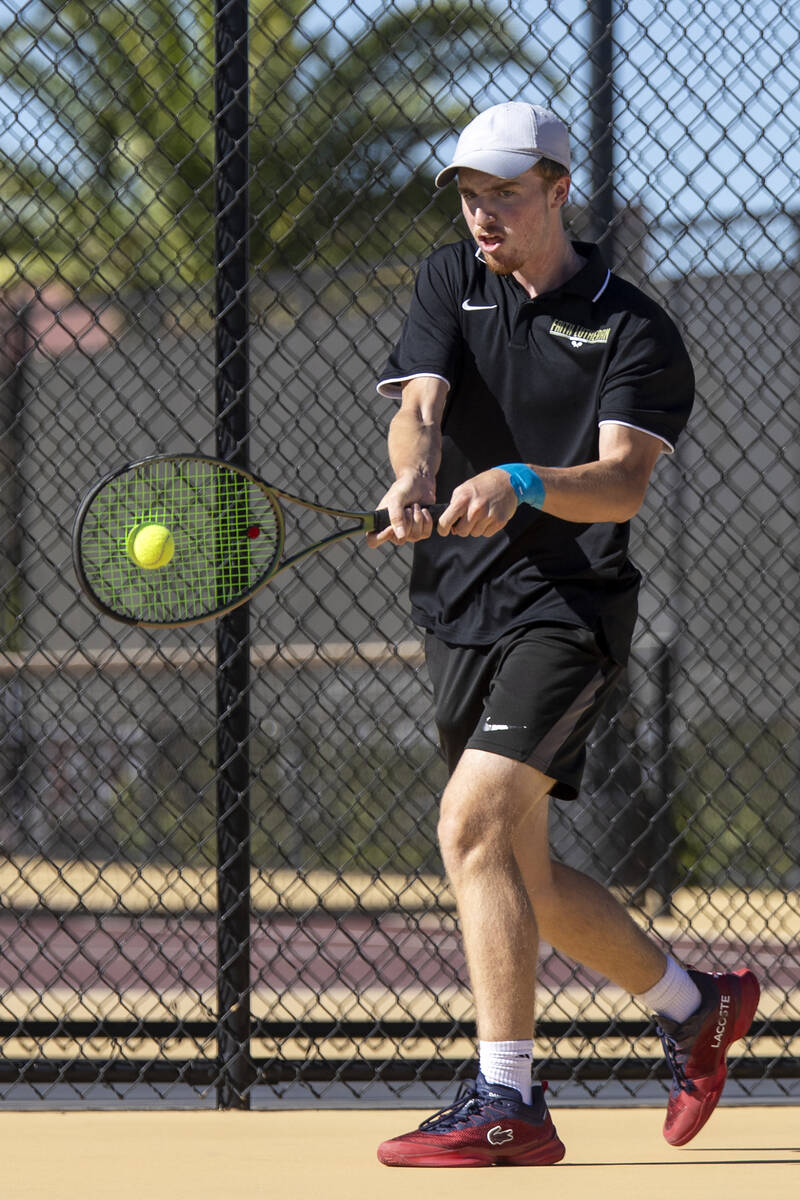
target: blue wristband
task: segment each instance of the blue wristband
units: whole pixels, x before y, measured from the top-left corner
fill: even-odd
[[[519,501],[541,509],[545,499],[545,488],[541,479],[533,469],[524,463],[500,464],[498,468],[505,471],[509,474],[511,485]]]

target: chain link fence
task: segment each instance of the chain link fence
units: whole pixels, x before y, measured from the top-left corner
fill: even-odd
[[[696,412],[675,457],[662,460],[634,533],[633,555],[647,577],[632,661],[610,716],[596,729],[582,798],[556,813],[554,853],[605,882],[691,966],[751,965],[765,986],[758,1020],[731,1073],[736,1096],[797,1096],[800,849],[798,772],[797,315],[800,5],[570,2],[531,4],[256,1],[238,0],[0,0],[0,1030],[0,1099],[109,1096],[126,1103],[428,1102],[469,1068],[475,1032],[454,910],[435,842],[436,802],[443,783],[418,632],[406,617],[407,554],[340,546],[282,578],[253,601],[244,625],[154,635],[101,620],[80,596],[70,565],[70,527],[80,494],[106,468],[158,451],[245,452],[259,473],[290,491],[369,508],[388,482],[385,437],[392,409],[373,384],[400,329],[416,265],[432,247],[462,235],[452,195],[431,186],[462,124],[483,105],[517,97],[551,105],[571,126],[575,159],[571,230],[600,241],[616,270],[661,299],[685,333],[699,379]],[[542,950],[537,1069],[563,1097],[644,1098],[663,1091],[664,1069],[647,1012],[546,946]],[[227,269],[238,260],[248,291]]]

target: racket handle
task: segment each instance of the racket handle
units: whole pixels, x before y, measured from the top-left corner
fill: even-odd
[[[388,528],[391,524],[388,511],[387,509],[376,510],[374,517],[374,525],[373,532],[379,533]],[[423,505],[432,515],[434,530],[436,530],[440,516],[441,516],[449,505],[443,503]]]

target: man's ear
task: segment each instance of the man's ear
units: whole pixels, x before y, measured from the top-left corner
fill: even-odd
[[[553,186],[552,196],[552,200],[554,207],[561,208],[565,205],[568,199],[570,190],[571,182],[570,176],[566,175],[559,178]]]

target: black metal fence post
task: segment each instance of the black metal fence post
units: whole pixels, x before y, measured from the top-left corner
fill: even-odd
[[[609,266],[614,266],[614,236],[615,194],[613,169],[613,9],[612,0],[590,0],[590,95],[591,131],[590,135],[591,157],[590,209],[592,216],[592,237],[601,243]]]
[[[25,503],[21,473],[21,428],[26,402],[25,363],[30,346],[29,311],[32,298],[27,292],[0,293],[0,649],[14,652],[23,649],[23,518]],[[22,682],[17,676],[0,695],[0,789],[6,807],[21,825],[31,818],[27,815],[25,771],[30,751],[25,722],[25,708]]]
[[[245,605],[219,620],[217,631],[217,695],[218,999],[218,1059],[217,1103],[220,1108],[249,1108],[252,1071],[250,1056],[250,793],[249,734],[250,639],[249,608]],[[247,465],[249,421],[248,186],[249,161],[248,150],[248,0],[217,0],[215,33],[216,241],[216,438],[218,457],[239,465]]]
[[[0,293],[0,491],[2,495],[2,556],[5,561],[0,572],[0,641],[6,650],[20,650],[20,570],[22,558],[22,489],[20,476],[21,442],[20,426],[25,408],[24,365],[29,346],[28,311],[32,299],[26,293]]]
[[[671,898],[674,885],[673,850],[673,833],[671,807],[676,785],[675,772],[674,722],[675,712],[675,643],[670,637],[656,640],[655,654],[652,669],[656,689],[655,734],[654,756],[656,764],[655,776],[656,807],[650,819],[652,855],[651,881],[659,898],[659,913],[666,916],[671,910]]]

